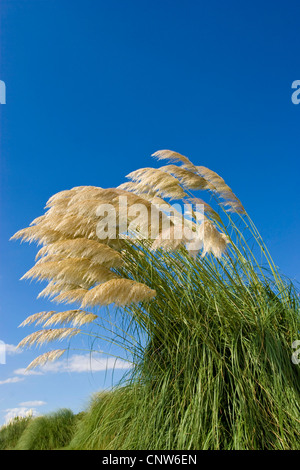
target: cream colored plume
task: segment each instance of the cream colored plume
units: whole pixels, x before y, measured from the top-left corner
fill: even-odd
[[[87,289],[92,286],[90,285],[92,284],[88,283],[82,281],[82,285],[81,286],[76,284],[71,284],[65,281],[50,281],[46,287],[40,292],[37,298],[46,297],[52,298],[56,295],[79,289]]]
[[[97,317],[97,315],[80,310],[70,310],[62,312],[55,313],[44,323],[43,327],[46,327],[66,324],[70,324],[74,326],[81,326],[85,324],[93,322]]]
[[[122,265],[122,257],[119,252],[104,244],[97,241],[84,238],[75,238],[77,239],[62,240],[43,247],[37,254],[36,259],[47,256],[60,254],[66,258],[71,257],[80,257],[90,259],[92,264],[103,264],[110,267],[118,267]]]
[[[44,328],[53,325],[70,323],[74,326],[79,326],[83,324],[93,322],[98,316],[78,309],[61,312],[49,311],[41,312],[31,315],[20,324],[19,327],[23,327],[34,323],[37,325],[42,324]]]
[[[52,207],[52,205],[57,204],[61,201],[69,201],[73,194],[74,196],[78,190],[79,192],[79,189],[75,188],[74,189],[68,190],[64,190],[59,192],[55,194],[49,198],[46,204],[46,208],[48,207]]]
[[[211,218],[219,222],[221,222],[221,218],[217,212],[207,203],[203,200],[199,198],[190,198],[187,200],[193,204],[203,206],[203,208],[204,214],[208,215]]]
[[[198,229],[198,235],[199,239],[203,241],[203,248],[202,257],[204,257],[208,253],[212,253],[215,257],[220,258],[226,251],[227,245],[229,241],[227,237],[224,233],[218,231],[211,221],[205,220]]]
[[[147,167],[149,168],[144,168],[134,171],[127,175],[127,179],[128,178],[135,182],[139,184],[139,192],[148,192],[150,188],[150,190],[155,193],[159,196],[166,197],[172,199],[181,199],[187,196],[181,187],[178,180],[174,177],[159,169],[155,168]]]
[[[177,172],[176,176],[180,177],[180,173],[184,169],[188,170],[204,179],[202,188],[201,184],[199,179],[199,188],[197,186],[196,179],[190,178],[190,189],[207,189],[215,193],[225,200],[223,206],[227,207],[228,211],[244,213],[246,212],[240,201],[236,196],[231,189],[217,173],[203,166],[196,166],[186,157],[176,152],[168,150],[161,150],[154,153],[153,156],[160,160],[166,159],[172,162],[180,162],[183,164],[181,168],[176,169],[176,165],[169,165],[172,169],[172,170]],[[188,185],[188,177],[183,177],[182,182]],[[195,184],[194,188],[192,186]]]
[[[61,303],[76,303],[81,304],[82,301],[88,290],[83,288],[76,288],[78,289],[73,289],[63,292],[62,292],[53,299],[54,302]]]
[[[19,327],[23,327],[29,325],[33,323],[40,324],[44,322],[50,317],[57,312],[53,311],[43,311],[35,314],[31,315],[24,320],[19,326]]]
[[[20,239],[23,241],[31,242],[35,242],[39,245],[44,244],[44,245],[48,244],[53,243],[64,238],[65,238],[64,234],[56,230],[52,230],[47,227],[44,227],[39,225],[35,225],[20,230],[14,234],[11,238],[11,240],[15,240]]]
[[[181,167],[174,165],[167,165],[159,168],[160,170],[172,175],[178,179],[183,187],[187,189],[196,190],[201,190],[208,189],[209,185],[207,181],[202,177],[198,175],[193,172]]]
[[[25,337],[17,346],[17,348],[21,348],[25,346],[30,347],[35,344],[35,345],[39,345],[50,342],[58,340],[62,340],[68,338],[70,338],[80,333],[80,330],[75,328],[60,328],[54,329],[39,330]]]
[[[159,150],[152,154],[152,157],[154,157],[159,160],[168,160],[171,162],[179,162],[183,163],[183,166],[188,169],[192,171],[195,171],[196,169],[195,165],[185,156],[177,152],[165,149],[166,150]]]
[[[45,365],[48,362],[52,362],[58,359],[63,355],[66,350],[67,349],[59,349],[57,350],[53,350],[49,352],[47,352],[41,355],[36,358],[27,366],[26,370],[28,371],[36,367]]]
[[[228,206],[230,211],[245,213],[245,210],[241,202],[235,195],[230,187],[225,183],[224,179],[220,177],[217,173],[203,166],[197,166],[197,170],[199,174],[203,177],[212,185],[210,189],[217,194],[226,201],[223,205]]]
[[[82,307],[89,306],[105,306],[113,303],[119,306],[123,306],[138,302],[151,300],[156,294],[155,290],[151,289],[144,284],[136,282],[137,281],[126,279],[116,279],[107,282],[99,286],[97,286],[88,291],[82,302]]]
[[[39,280],[58,281],[62,280],[72,284],[79,284],[83,282],[87,282],[91,284],[98,282],[105,282],[116,277],[116,274],[111,271],[107,268],[103,266],[93,264],[89,259],[81,258],[67,258],[63,260],[51,261],[37,264],[26,273],[21,279],[35,278]]]

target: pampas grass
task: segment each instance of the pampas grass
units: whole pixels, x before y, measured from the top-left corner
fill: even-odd
[[[11,421],[0,428],[0,450],[14,450],[20,438],[32,419],[31,415],[30,417],[14,417]]]
[[[129,449],[298,449],[300,440],[300,369],[291,360],[293,341],[298,338],[300,327],[298,294],[293,285],[280,274],[253,222],[241,202],[223,179],[215,171],[194,164],[186,157],[170,150],[160,150],[153,155],[158,160],[169,160],[170,164],[157,168],[142,168],[127,175],[131,181],[116,188],[79,187],[60,192],[49,199],[44,215],[35,219],[33,225],[18,232],[14,237],[42,244],[35,266],[24,276],[49,282],[41,293],[60,303],[75,303],[76,309],[64,312],[42,312],[30,316],[22,325],[42,324],[43,328],[26,337],[20,344],[24,346],[59,340],[67,340],[88,324],[93,338],[100,338],[95,325],[99,320],[102,306],[114,304],[118,308],[112,328],[116,336],[110,339],[130,353],[133,367],[127,382],[104,399],[92,406],[93,413],[86,413],[84,424],[74,437],[73,448]],[[111,204],[115,211],[115,237],[99,238],[96,232],[105,233],[105,218],[96,211],[99,204]],[[132,218],[124,225],[124,205],[119,205],[119,196],[126,196],[127,208],[143,203],[145,211],[134,230],[130,230]],[[171,210],[170,201],[179,199],[181,204],[190,203],[189,216]],[[64,348],[40,356],[31,367],[62,356]],[[185,223],[195,238],[196,246],[184,235],[175,237]],[[197,197],[191,190],[199,190],[209,198],[209,203]],[[201,220],[197,216],[197,203],[203,204],[204,214]],[[160,216],[154,222],[147,217],[153,211]],[[154,229],[146,239],[142,234],[149,228]],[[170,223],[167,229],[164,222],[168,219]],[[63,325],[67,328],[48,328]]]
[[[129,305],[133,303],[138,303],[142,301],[150,300],[154,298],[156,294],[155,290],[151,289],[142,283],[138,283],[129,279],[115,279],[98,286],[97,286],[88,291],[84,298],[81,307],[100,305],[109,305],[113,303],[118,306],[122,306]]]
[[[17,348],[22,348],[25,346],[29,347],[33,345],[39,345],[59,340],[61,340],[72,337],[80,333],[80,329],[70,328],[58,328],[56,329],[47,329],[39,330],[27,336],[18,344]]]
[[[46,415],[33,418],[31,420],[22,434],[15,447],[16,450],[58,450],[63,448],[68,445],[74,433],[77,419],[70,409],[62,409],[56,412]]]
[[[58,359],[65,353],[65,349],[59,349],[57,350],[53,350],[49,352],[47,352],[41,355],[36,358],[28,365],[26,370],[30,370],[35,368],[39,366],[42,366],[49,362],[52,362]]]

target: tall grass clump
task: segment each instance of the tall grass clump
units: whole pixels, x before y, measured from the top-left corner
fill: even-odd
[[[66,409],[62,409],[47,415],[40,416],[33,418],[25,429],[17,443],[15,449],[18,450],[58,450],[63,448],[68,445],[72,438],[75,430],[76,422],[76,417],[71,410]]]
[[[100,316],[100,307],[113,304],[117,307],[114,325],[115,341],[131,354],[133,365],[131,376],[127,383],[107,396],[93,402],[71,444],[74,448],[117,449],[298,449],[300,440],[300,367],[292,362],[292,344],[299,336],[299,297],[293,285],[280,274],[252,220],[235,194],[218,174],[207,168],[194,165],[186,156],[167,150],[154,153],[157,160],[168,159],[170,164],[157,168],[143,168],[128,174],[129,181],[116,188],[78,187],[58,193],[48,200],[47,212],[13,237],[41,243],[35,266],[24,276],[49,282],[40,295],[48,296],[57,302],[75,304],[75,310],[41,312],[32,315],[23,322],[23,326],[35,323],[43,327],[23,339],[19,346],[47,343],[51,341],[69,339],[78,334],[86,334],[85,327],[90,326],[90,336],[98,337],[96,326]],[[66,350],[56,349],[39,356],[28,367],[35,367],[59,358]],[[201,191],[210,196],[210,204],[196,197],[193,191]],[[99,206],[108,205],[114,208],[114,217],[98,210]],[[115,236],[103,237],[108,225],[113,226]],[[183,214],[179,209],[188,204],[189,212]]]
[[[13,450],[15,447],[22,434],[25,430],[29,423],[32,419],[32,416],[24,417],[16,417],[11,420],[6,424],[0,428],[0,450]]]

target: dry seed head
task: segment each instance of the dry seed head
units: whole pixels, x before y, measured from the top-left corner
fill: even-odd
[[[219,259],[226,251],[227,244],[229,241],[225,234],[219,232],[216,228],[209,220],[205,220],[201,225],[199,230],[200,232],[200,237],[203,241],[203,248],[202,257],[204,257],[206,253],[211,253]]]
[[[64,190],[59,192],[55,194],[49,198],[46,204],[46,208],[49,207],[51,207],[56,204],[60,202],[60,201],[64,201],[66,198],[67,200],[71,197],[79,190],[77,189],[72,189],[68,190]]]
[[[156,197],[157,193],[157,191],[152,188],[148,185],[146,185],[142,182],[139,183],[130,181],[132,182],[127,182],[120,185],[119,188],[121,188],[127,191],[143,198],[143,200],[150,201],[151,203],[151,197]]]
[[[152,189],[151,188],[150,186],[146,186],[142,183],[128,182],[122,184],[118,187],[142,197],[142,203],[146,203],[144,202],[147,201],[147,203],[151,203],[151,210],[153,210],[153,206],[166,205],[164,206],[168,205],[171,206],[170,203],[165,200],[161,197],[158,196],[158,192]]]
[[[63,254],[64,258],[69,256],[86,258],[90,259],[92,263],[104,264],[110,267],[118,267],[122,265],[122,257],[119,252],[116,251],[107,245],[95,240],[91,240],[83,238],[75,238],[77,239],[66,240],[62,240],[44,247],[37,253],[37,258],[48,255],[59,254]]]
[[[59,206],[61,205],[67,207],[74,198],[78,195],[79,199],[84,193],[86,195],[87,193],[91,194],[95,194],[99,195],[99,193],[102,188],[97,187],[93,186],[79,186],[73,188],[69,190],[65,190],[57,193],[50,197],[46,204],[46,208],[51,208],[55,206]]]
[[[162,196],[174,199],[181,199],[186,196],[177,179],[171,175],[159,169],[153,168],[144,168],[134,171],[127,175],[127,178],[131,179],[131,180],[140,184],[140,191],[144,190],[146,192],[150,189],[155,192]]]
[[[64,292],[61,293],[54,298],[53,301],[59,303],[77,303],[81,304],[82,301],[84,297],[88,291],[87,289],[79,288],[75,289],[72,289],[68,291]]]
[[[74,326],[80,326],[89,323],[93,322],[98,316],[81,310],[70,310],[56,313],[49,318],[44,325],[44,327],[60,325],[71,323]]]
[[[221,222],[221,219],[218,213],[207,203],[201,199],[197,198],[189,198],[188,201],[196,205],[203,205],[204,210],[204,214],[208,215],[209,216],[213,219],[219,222]]]
[[[60,349],[56,350],[53,350],[49,352],[47,352],[41,355],[36,358],[27,366],[26,370],[28,371],[38,366],[42,366],[46,364],[48,362],[52,362],[58,359],[63,355],[66,350],[67,349]]]
[[[19,343],[17,347],[21,348],[25,346],[29,347],[33,345],[39,345],[53,341],[67,339],[65,338],[70,338],[80,333],[80,330],[75,328],[59,328],[57,329],[39,330],[27,336]]]
[[[98,219],[94,213],[88,218],[74,214],[65,213],[63,217],[60,213],[57,214],[55,213],[48,217],[40,224],[41,228],[49,230],[54,230],[62,234],[64,238],[71,238],[80,237],[95,238],[95,232],[96,226]]]
[[[47,311],[42,311],[44,312],[39,312],[35,314],[31,315],[24,320],[19,326],[19,327],[23,327],[31,324],[35,322],[39,321],[39,323],[43,322],[43,320],[49,318],[49,316],[50,316],[56,312],[54,311],[49,312]]]
[[[38,217],[31,222],[30,225],[31,226],[40,224],[45,219],[46,215],[45,214],[43,215]]]
[[[196,190],[202,190],[207,189],[208,185],[207,181],[202,177],[184,168],[173,165],[167,165],[159,168],[161,170],[170,174],[179,179],[180,183],[184,188]]]
[[[119,306],[123,306],[138,302],[151,300],[156,295],[155,291],[144,284],[128,279],[115,279],[107,282],[90,290],[86,295],[82,303],[82,307],[100,305],[108,305],[113,303]]]
[[[104,282],[117,276],[106,267],[99,265],[95,265],[87,259],[79,258],[68,258],[60,261],[51,261],[43,263],[38,263],[25,274],[21,279],[35,278],[41,280],[65,281],[71,284],[79,284],[83,282],[95,283]]]
[[[52,243],[61,239],[65,237],[63,234],[55,230],[44,227],[40,225],[34,225],[20,230],[14,234],[11,238],[11,240],[21,239],[22,241],[26,241],[30,243],[34,241],[37,242],[38,245]]]
[[[46,297],[52,298],[56,295],[73,290],[84,288],[87,289],[87,288],[91,287],[91,284],[82,282],[82,286],[75,284],[71,284],[65,281],[50,281],[46,287],[40,292],[37,298]]]
[[[173,151],[169,150],[159,150],[152,154],[152,158],[153,156],[159,160],[168,160],[171,162],[181,162],[186,168],[192,170],[190,171],[195,171],[196,169],[192,162],[185,156]]]
[[[230,210],[238,212],[245,213],[245,210],[239,200],[232,191],[230,187],[225,183],[224,179],[220,177],[217,173],[203,166],[197,166],[198,173],[206,179],[212,185],[210,189],[218,194],[222,198],[226,200],[226,205],[229,206]]]

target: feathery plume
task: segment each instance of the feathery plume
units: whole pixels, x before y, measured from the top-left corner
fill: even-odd
[[[72,289],[61,293],[54,298],[53,301],[59,303],[81,303],[84,297],[88,291],[87,289],[79,288],[75,289]]]
[[[62,240],[41,248],[37,254],[36,259],[50,255],[61,254],[65,257],[80,257],[90,259],[91,262],[95,264],[104,264],[110,267],[117,267],[121,266],[123,261],[120,253],[107,245],[94,240],[82,238],[75,238],[77,239]]]
[[[208,253],[212,252],[211,253],[218,258],[220,258],[226,252],[226,248],[229,241],[227,237],[224,233],[219,232],[214,225],[210,221],[206,219],[201,225],[199,229],[199,237],[203,242],[203,247],[202,258]]]
[[[58,203],[63,200],[68,199],[77,192],[77,189],[73,189],[69,190],[64,190],[59,192],[55,194],[49,198],[46,204],[46,208]]]
[[[90,290],[83,299],[82,306],[108,305],[114,303],[119,306],[123,306],[138,302],[151,300],[156,295],[155,291],[144,284],[128,279],[116,279],[107,282]]]
[[[39,225],[35,225],[20,230],[15,233],[9,240],[14,240],[21,239],[22,241],[26,241],[30,243],[35,242],[39,245],[52,243],[61,239],[64,238],[64,234],[61,233],[56,230],[52,230],[47,227],[44,227]]]
[[[26,371],[28,371],[38,366],[42,366],[46,364],[48,362],[52,362],[58,359],[63,355],[66,350],[67,349],[60,349],[56,350],[53,350],[49,352],[47,352],[41,355],[36,358],[27,366]]]
[[[181,154],[180,153],[164,149],[166,150],[161,150],[157,151],[150,156],[154,157],[159,160],[168,160],[171,162],[179,162],[183,163],[183,166],[192,171],[195,171],[196,169],[195,165],[185,156]]]
[[[173,165],[167,165],[160,167],[160,171],[161,170],[168,173],[179,179],[180,183],[184,188],[194,190],[203,190],[208,188],[208,182],[202,177],[187,169]]]
[[[203,200],[199,198],[189,198],[188,201],[196,205],[203,205],[204,213],[213,219],[219,222],[222,222],[221,218],[217,212],[207,203]]]
[[[159,169],[147,167],[142,169],[136,170],[127,175],[127,178],[131,179],[131,180],[140,184],[140,191],[144,190],[146,192],[150,189],[155,192],[159,195],[173,199],[181,199],[186,196],[187,196],[181,187],[178,180],[174,177]]]
[[[23,327],[31,324],[38,321],[39,321],[40,324],[46,317],[46,320],[50,316],[56,312],[54,311],[49,312],[47,311],[42,311],[44,312],[39,312],[35,314],[31,315],[24,320],[19,326],[19,327]]]
[[[93,322],[98,316],[81,310],[70,310],[56,313],[44,323],[44,327],[68,324],[68,323],[74,326],[81,326],[87,323]]]
[[[100,265],[94,265],[89,259],[79,258],[68,258],[60,261],[51,261],[37,264],[26,273],[21,279],[35,278],[39,280],[63,280],[69,283],[75,284],[79,284],[84,281],[92,284],[106,281],[117,277],[116,274],[105,267]]]
[[[68,338],[70,338],[80,333],[80,330],[75,328],[59,328],[55,329],[39,330],[25,337],[17,346],[17,348],[21,348],[25,346],[30,347],[35,344],[38,345],[58,340],[62,340]]]
[[[82,282],[81,286],[76,284],[71,284],[65,281],[50,281],[46,287],[38,294],[37,298],[46,297],[52,298],[56,295],[73,290],[84,288],[86,289],[92,286],[90,285],[92,284]]]
[[[213,192],[217,193],[221,198],[225,199],[226,203],[223,203],[223,205],[229,206],[229,210],[238,212],[245,213],[245,210],[241,202],[235,195],[230,187],[225,183],[224,179],[220,177],[217,173],[203,166],[197,166],[198,173],[206,179],[212,185],[209,189]]]

